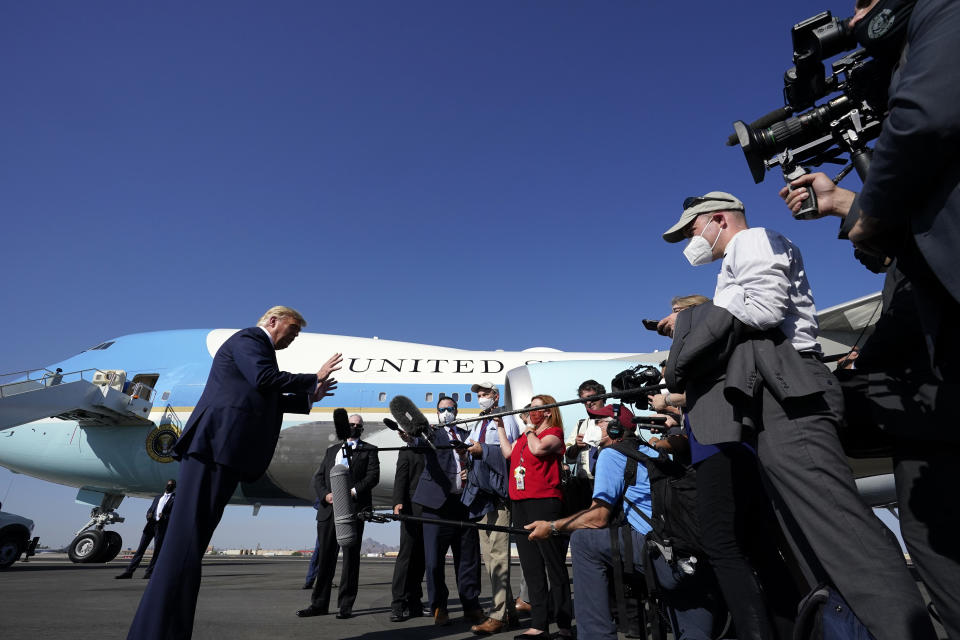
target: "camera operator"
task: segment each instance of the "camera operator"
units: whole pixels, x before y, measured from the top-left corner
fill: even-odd
[[[694,267],[723,258],[713,302],[674,314],[673,335],[666,380],[674,390],[686,391],[690,423],[701,445],[754,440],[759,459],[777,497],[785,505],[790,537],[802,550],[810,578],[821,580],[824,573],[877,640],[935,637],[923,603],[901,556],[882,524],[860,498],[837,435],[843,401],[835,379],[821,361],[814,302],[799,249],[779,233],[760,228],[748,228],[742,202],[730,193],[716,191],[684,200],[681,218],[662,236],[668,243],[691,239],[683,253]]]
[[[626,487],[627,456],[609,447],[619,441],[609,435],[608,428],[614,421],[613,407],[606,406],[587,410],[603,433],[598,446],[601,450],[596,467],[596,481],[592,504],[589,508],[565,518],[552,521],[538,520],[524,526],[531,531],[528,539],[546,541],[562,532],[573,532],[570,539],[575,591],[574,604],[579,637],[614,640],[618,637],[616,626],[610,614],[610,582],[616,561],[609,527],[615,526],[616,515],[625,513],[626,521],[619,530],[619,549],[632,549],[633,572],[642,573],[645,565],[643,555],[651,552],[656,556],[651,564],[660,586],[664,589],[675,637],[679,640],[708,640],[713,637],[713,615],[708,571],[697,571],[692,575],[674,570],[660,554],[646,547],[645,535],[652,529],[647,521],[633,509],[641,510],[650,519],[653,510],[650,481],[644,464],[637,465],[635,483]],[[632,438],[635,426],[621,415],[620,422],[625,436]],[[637,440],[632,440],[646,453],[653,453]],[[622,617],[626,612],[618,611]]]
[[[960,244],[960,86],[956,81],[955,64],[960,58],[960,4],[943,0],[895,3],[885,0],[859,3],[850,24],[860,42],[876,57],[899,60],[889,86],[889,111],[876,144],[861,194],[837,187],[822,172],[802,177],[791,185],[811,185],[817,197],[819,214],[841,216],[840,238],[849,238],[858,250],[883,259],[896,258],[887,272],[883,296],[883,311],[874,333],[862,347],[854,367],[869,378],[871,387],[884,390],[870,395],[872,414],[892,437],[902,536],[951,638],[960,638],[960,559],[955,542],[960,534],[960,506],[953,493],[960,450],[956,397],[960,387],[960,280],[955,253]],[[781,192],[791,210],[797,211],[806,197],[806,189]]]

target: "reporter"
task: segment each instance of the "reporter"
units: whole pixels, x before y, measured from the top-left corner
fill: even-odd
[[[510,460],[509,493],[511,499],[514,527],[521,527],[537,520],[555,520],[561,512],[560,463],[564,452],[562,419],[557,408],[541,409],[543,405],[557,403],[553,396],[539,395],[532,399],[528,427],[515,442],[510,442],[501,419],[496,420],[502,455]],[[534,542],[520,536],[516,542],[524,577],[527,583],[532,607],[530,628],[515,638],[548,638],[548,616],[555,618],[560,637],[571,637],[572,611],[568,576],[561,542],[556,538]]]

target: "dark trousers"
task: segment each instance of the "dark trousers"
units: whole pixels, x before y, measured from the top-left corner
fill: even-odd
[[[318,570],[311,598],[311,606],[328,612],[333,580],[340,548],[337,542],[334,518],[332,514],[329,518],[317,521]],[[338,597],[338,610],[351,612],[358,592],[359,578],[360,551],[364,525],[364,521],[357,521],[357,544],[343,549],[343,559]]]
[[[960,502],[956,495],[956,477],[960,452],[956,444],[935,444],[913,441],[908,442],[898,439],[894,457],[894,468],[898,499],[900,529],[907,548],[938,612],[950,638],[960,638],[960,520]]]
[[[459,598],[465,612],[480,609],[479,599],[480,589],[480,551],[478,530],[471,528],[462,528],[450,525],[434,524],[424,522],[422,528],[428,595],[431,609],[448,610],[449,590],[445,583],[445,557],[448,550],[452,551]],[[435,510],[424,507],[422,517],[433,519],[467,520],[467,511],[460,501],[460,495],[454,495],[449,497],[441,509]]]
[[[702,543],[736,626],[738,639],[763,640],[771,639],[791,640],[800,594],[777,548],[777,532],[775,518],[764,490],[754,454],[744,446],[738,444],[726,447],[697,464],[697,511],[703,537]]]
[[[564,551],[567,543],[556,536],[541,541],[531,542],[524,536],[515,536],[515,540],[524,577],[526,581],[531,603],[531,628],[547,631],[550,619],[561,629],[570,629],[572,617],[569,576],[566,568]],[[514,500],[512,506],[513,527],[522,527],[537,520],[556,520],[561,512],[561,500],[554,498]]]
[[[160,554],[168,527],[169,520],[162,520],[157,522],[154,537],[154,549],[153,554],[144,575],[147,577],[151,577]]]
[[[614,640],[618,639],[617,628],[610,613],[609,587],[612,581],[613,557],[609,528],[576,530],[570,537],[570,546],[573,563],[574,585],[574,603],[579,637],[594,640]],[[703,566],[691,577],[674,571],[657,552],[652,564],[657,576],[657,584],[663,589],[664,599],[668,601],[668,613],[676,640],[709,640],[713,639],[714,605],[711,596],[715,589],[711,584],[708,570]],[[643,574],[642,554],[646,552],[644,536],[630,527],[621,527],[621,555],[624,548],[624,536],[632,535],[633,568],[636,573]],[[627,560],[621,556],[622,563]]]
[[[422,583],[425,571],[423,528],[421,522],[405,521],[400,521],[400,543],[393,574],[392,587],[392,607],[394,611],[399,611],[406,606],[413,612],[414,608],[422,608]]]
[[[227,503],[238,486],[240,475],[236,470],[214,463],[200,460],[188,455],[181,460],[177,488],[177,496],[169,522],[166,539],[155,567],[154,573],[142,597],[128,634],[128,640],[182,640],[191,638],[202,569],[202,559]]]
[[[140,563],[147,549],[154,538],[154,533],[156,529],[156,523],[154,522],[149,524],[144,528],[139,545],[134,555],[133,555],[124,571],[127,574],[133,574]]]
[[[789,535],[809,564],[819,563],[829,579],[837,588],[852,610],[878,640],[925,639],[936,638],[917,587],[907,568],[900,550],[886,528],[860,498],[837,436],[838,416],[833,407],[843,407],[843,401],[836,378],[816,359],[804,358],[805,367],[819,380],[824,396],[778,403],[765,387],[762,392],[762,429],[758,435],[759,460],[772,485],[774,499],[781,501],[791,519],[786,523]]]
[[[316,538],[315,547],[308,566],[308,569],[305,580],[305,585],[313,586],[314,585],[318,570],[319,555],[320,551],[319,538]]]

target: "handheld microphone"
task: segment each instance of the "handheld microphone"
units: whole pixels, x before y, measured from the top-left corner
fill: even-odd
[[[345,408],[336,408],[333,413],[333,418],[336,436],[338,440],[343,441],[347,440],[350,436],[351,425],[349,421],[349,417]]]
[[[330,482],[333,499],[332,505],[333,509],[336,541],[342,547],[351,547],[358,544],[357,519],[355,513],[354,505],[350,490],[350,480],[348,468],[341,464],[333,466],[330,472]]]
[[[389,406],[391,414],[398,424],[399,429],[405,433],[412,436],[419,436],[427,429],[429,422],[422,412],[417,408],[413,401],[405,396],[399,395],[391,399]]]

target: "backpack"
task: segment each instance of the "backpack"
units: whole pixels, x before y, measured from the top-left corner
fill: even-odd
[[[700,542],[701,531],[696,509],[696,473],[694,468],[671,459],[665,453],[653,458],[638,450],[641,440],[634,438],[626,438],[621,442],[610,447],[628,457],[624,476],[626,488],[635,484],[638,464],[642,462],[647,469],[651,494],[652,518],[648,518],[639,508],[628,501],[629,505],[650,524],[652,531],[647,537],[662,548],[672,549],[672,553],[663,553],[669,563],[672,555],[683,558],[696,557],[704,560],[707,556]]]

